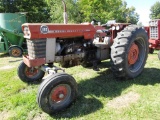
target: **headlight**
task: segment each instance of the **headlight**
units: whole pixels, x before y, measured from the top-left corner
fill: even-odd
[[[120,25],[116,26],[116,30],[120,30],[120,26],[118,26]]]
[[[24,26],[24,27],[23,31],[25,36],[29,36],[30,34],[29,27],[28,26]]]
[[[114,26],[112,26],[112,30],[115,30],[117,28]]]
[[[29,29],[26,25],[24,28],[24,31],[29,31]]]

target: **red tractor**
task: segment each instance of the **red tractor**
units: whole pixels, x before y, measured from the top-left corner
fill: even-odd
[[[149,27],[145,27],[148,33],[149,39],[149,53],[151,53],[151,55],[154,51],[154,49],[159,50],[160,50],[160,19],[154,19],[156,20],[151,20],[149,23]]]
[[[95,70],[97,70],[97,63],[103,60],[110,59],[111,61],[111,68],[115,76],[120,79],[133,78],[137,77],[142,71],[146,62],[148,54],[148,37],[147,32],[143,28],[133,25],[126,23],[115,23],[115,21],[110,21],[103,25],[101,25],[98,21],[98,25],[96,25],[97,21],[93,20],[91,23],[73,24],[63,24],[41,23],[26,23],[22,25],[22,29],[24,34],[24,38],[27,38],[28,55],[23,56],[23,62],[19,65],[18,70],[18,75],[21,80],[27,83],[31,83],[37,81],[41,81],[45,73],[49,73],[41,84],[39,88],[37,99],[40,108],[46,113],[51,114],[59,111],[65,108],[71,104],[76,98],[77,92],[77,84],[75,80],[72,76],[65,73],[63,69],[55,66],[54,63],[60,63],[62,67],[68,67],[72,66],[79,65],[87,66],[92,65]]]

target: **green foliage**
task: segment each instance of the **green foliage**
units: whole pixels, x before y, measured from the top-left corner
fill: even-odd
[[[128,14],[126,18],[127,22],[129,23],[136,24],[137,23],[139,19],[139,15],[135,12],[135,9],[132,5],[132,7],[127,9],[127,14]]]
[[[19,12],[27,12],[28,22],[49,22],[49,15],[50,17],[49,12],[48,6],[45,1],[39,0],[2,0],[0,3],[0,12],[8,12],[12,13]]]
[[[115,20],[118,22],[132,23],[134,24],[138,22],[139,16],[135,11],[134,7],[127,8],[127,4],[126,1],[122,2],[122,0],[64,0],[66,4],[67,8],[68,20],[69,23],[91,22],[93,18],[100,20],[102,23],[106,23],[109,20]],[[64,7],[62,3],[62,0],[43,0],[45,1],[39,0],[34,1],[32,0],[2,0],[0,3],[0,12],[27,12],[28,22],[46,22],[63,23],[63,15]]]
[[[151,8],[150,11],[151,11],[150,18],[153,19],[160,19],[160,2],[157,1]]]
[[[1,0],[0,3],[0,13],[4,12],[5,10],[4,11],[5,8],[4,7],[3,0]]]
[[[79,8],[80,6],[80,11],[83,15],[84,21],[91,21],[92,17],[92,14],[97,15],[98,15],[103,23],[108,21],[109,20],[113,19],[117,21],[118,22],[123,22],[136,24],[138,21],[139,17],[137,13],[135,11],[135,7],[127,8],[127,3],[125,1],[123,2],[120,0],[92,0],[94,1],[86,0],[79,0],[78,2]]]
[[[51,21],[55,23],[63,23],[63,19],[64,5],[62,4],[62,0],[55,0],[57,1],[53,0],[46,0],[50,8],[50,13]],[[73,23],[75,23],[79,21],[80,20],[78,7],[75,1],[74,3],[74,0],[65,0],[65,2],[67,7],[66,11],[67,10],[68,17],[68,21],[71,23],[75,22]]]
[[[124,1],[123,2],[119,9],[121,12],[120,13],[120,17],[118,19],[119,22],[123,22],[135,24],[137,23],[139,19],[139,15],[135,12],[135,8],[133,6],[129,8],[127,8],[127,3],[128,2]]]
[[[117,11],[117,10],[121,4],[121,0],[95,0],[89,1],[91,0],[79,0],[78,2],[79,8],[80,6],[80,11],[83,15],[83,20],[86,21],[90,21],[92,20],[94,16],[99,16],[101,20],[103,23],[110,19],[117,19],[115,18],[119,17],[120,13],[120,11]]]
[[[117,22],[121,22],[134,23],[134,24],[138,22],[139,17],[137,13],[135,13],[135,7],[127,8],[127,3],[120,0],[91,0],[93,1],[89,0],[65,0],[67,8],[67,10],[68,18],[69,22],[79,23],[84,22],[91,22],[93,18],[99,20],[103,23],[105,23],[109,20],[116,20]],[[63,7],[62,0],[56,0],[58,1],[50,0],[46,0],[49,5],[51,10],[50,12],[51,18],[53,22],[62,23],[63,23]]]

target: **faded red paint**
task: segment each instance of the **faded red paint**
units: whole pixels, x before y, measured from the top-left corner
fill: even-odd
[[[54,24],[48,23],[44,24],[43,22],[43,24],[39,23],[27,23],[22,25],[22,29],[24,32],[24,28],[25,26],[29,27],[30,34],[29,38],[26,34],[24,37],[30,39],[35,40],[33,39],[46,38],[55,38],[59,37],[61,38],[72,37],[76,36],[75,37],[81,36],[85,38],[83,39],[93,39],[96,32],[96,28],[92,25],[88,23],[86,24]],[[49,30],[48,33],[45,34],[41,33],[40,28],[42,25],[45,26],[47,26]],[[101,28],[102,30],[102,27]]]
[[[39,66],[43,64],[45,64],[46,61],[45,58],[31,59],[30,60],[29,56],[23,56],[23,62],[29,67],[34,67]]]
[[[130,48],[128,55],[128,61],[129,65],[131,65],[135,64],[138,59],[139,51],[139,50],[138,46],[134,43],[133,43]]]
[[[68,91],[66,87],[67,86],[61,85],[57,87],[56,87],[51,94],[51,99],[53,102],[57,102],[56,103],[61,101],[65,99],[68,93],[67,94]],[[61,95],[62,95],[62,96],[61,97]]]

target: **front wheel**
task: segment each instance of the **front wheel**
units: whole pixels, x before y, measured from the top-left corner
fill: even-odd
[[[77,85],[75,79],[71,76],[65,73],[57,73],[50,76],[44,80],[42,84],[40,85],[37,97],[37,101],[40,108],[45,112],[49,114],[52,114],[62,110],[69,106],[75,99],[77,94]]]
[[[114,42],[111,48],[111,54],[112,70],[114,75],[119,78],[134,78],[139,75],[142,71],[146,62],[146,61],[148,54],[148,38],[147,34],[144,29],[135,25],[131,25],[129,26],[128,26],[118,34],[116,38],[115,37]]]
[[[38,68],[33,67],[29,67],[23,62],[21,62],[18,68],[17,72],[20,79],[24,82],[28,83],[41,82],[41,81],[44,76],[45,72],[41,70]]]

